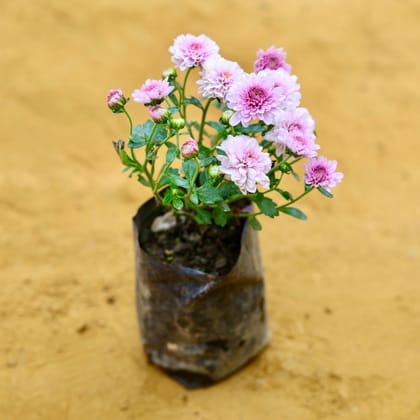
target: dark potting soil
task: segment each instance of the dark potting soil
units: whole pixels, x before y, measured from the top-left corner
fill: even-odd
[[[188,217],[178,221],[176,225],[167,230],[154,232],[149,228],[145,229],[140,239],[142,248],[147,254],[155,257],[167,264],[183,266],[199,270],[209,274],[224,275],[232,269],[240,252],[243,218],[236,222],[232,220],[224,227],[213,225],[199,225]]]

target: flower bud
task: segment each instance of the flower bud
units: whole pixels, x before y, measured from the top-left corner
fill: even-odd
[[[198,151],[198,145],[196,141],[192,138],[189,138],[191,139],[185,141],[180,148],[181,156],[186,159],[189,159],[197,155]]]
[[[177,73],[175,69],[176,68],[168,68],[162,72],[162,76],[164,79],[168,79],[168,81],[172,81],[173,80],[177,77]]]
[[[182,118],[174,118],[170,120],[170,127],[171,127],[178,130],[184,128],[185,126],[185,120]]]
[[[118,155],[119,157],[120,155],[121,150],[124,150],[125,142],[123,140],[120,140],[116,141],[112,141],[113,145],[115,150]]]
[[[115,113],[119,113],[123,112],[124,105],[127,103],[127,99],[125,98],[121,89],[111,89],[108,94],[106,99],[108,107],[112,110],[111,111]]]
[[[281,172],[288,173],[289,173],[291,169],[290,164],[286,163],[288,162],[283,162],[279,165],[279,169]]]
[[[168,109],[160,105],[152,105],[147,107],[151,118],[154,122],[158,123],[167,121],[167,120],[171,114],[170,113]]]
[[[215,178],[219,176],[220,175],[219,166],[215,165],[210,165],[208,174],[209,172],[210,177]]]
[[[228,125],[230,119],[234,113],[235,112],[231,110],[228,110],[224,111],[221,117],[221,119],[222,123]]]

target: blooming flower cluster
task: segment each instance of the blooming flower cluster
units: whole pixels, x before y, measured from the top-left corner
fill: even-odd
[[[316,142],[315,122],[308,110],[300,105],[301,99],[300,87],[282,48],[271,47],[258,50],[253,72],[246,72],[238,63],[220,56],[219,46],[206,35],[178,35],[169,49],[174,67],[163,72],[161,79],[149,79],[131,93],[132,99],[146,107],[150,117],[145,123],[134,126],[126,107],[130,97],[125,97],[120,89],[111,89],[107,97],[107,105],[113,112],[127,114],[130,126],[127,151],[123,141],[113,142],[123,163],[132,175],[136,174],[140,182],[151,189],[158,203],[171,209],[176,213],[192,217],[199,223],[214,223],[223,226],[233,217],[246,217],[255,229],[261,228],[256,216],[263,214],[273,217],[283,213],[302,219],[307,217],[292,205],[314,189],[331,198],[331,189],[342,181],[343,174],[337,171],[337,162],[318,155],[319,146]],[[304,186],[303,192],[294,197],[280,185],[284,175],[292,175],[301,180],[294,167],[304,158],[307,162],[302,166]],[[253,202],[258,210],[251,212],[237,212],[233,206],[244,197]],[[186,94],[190,87],[189,74],[198,67],[197,96]],[[202,114],[198,121],[192,120],[188,111],[192,106]],[[211,104],[219,115],[212,121],[209,117]],[[145,149],[143,161],[136,156],[139,148]],[[179,79],[178,71],[185,72],[183,79]]]

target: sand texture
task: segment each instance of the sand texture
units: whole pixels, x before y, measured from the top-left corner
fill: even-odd
[[[2,90],[0,176],[0,418],[6,420],[104,419],[245,420],[416,420],[420,419],[420,58],[420,2],[416,0],[308,0],[278,1],[274,0],[150,1],[136,0],[12,1],[0,3],[0,70]],[[254,362],[224,382],[207,389],[187,391],[147,362],[140,346],[134,304],[134,266],[131,220],[139,205],[149,197],[149,192],[124,174],[110,142],[127,134],[124,117],[111,115],[104,102],[108,89],[120,87],[128,93],[172,64],[167,50],[176,35],[189,32],[209,34],[221,47],[221,53],[251,72],[256,50],[274,45],[284,47],[301,85],[302,103],[314,115],[322,154],[338,160],[345,177],[332,201],[314,192],[299,206],[310,217],[306,223],[286,216],[262,219],[261,243],[272,337],[270,347]],[[145,116],[139,105],[138,119]]]

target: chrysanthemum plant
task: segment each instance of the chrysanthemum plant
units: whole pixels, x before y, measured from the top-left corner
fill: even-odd
[[[247,73],[237,63],[223,58],[216,43],[205,35],[194,36],[187,34],[178,36],[169,50],[175,67],[164,71],[161,79],[148,80],[132,93],[133,100],[146,106],[151,119],[135,126],[126,105],[129,100],[120,89],[110,90],[106,102],[113,113],[124,113],[130,122],[127,150],[123,139],[113,143],[127,172],[138,177],[139,182],[150,188],[157,202],[177,215],[192,217],[197,223],[224,226],[231,218],[246,217],[253,228],[262,229],[257,217],[263,215],[274,217],[282,213],[306,220],[306,215],[294,204],[313,190],[317,190],[325,196],[331,198],[331,188],[342,180],[343,174],[336,171],[337,162],[318,155],[319,146],[316,142],[315,123],[307,109],[299,106],[301,97],[296,76],[292,74],[283,49],[274,47],[258,51],[253,72]],[[294,196],[283,187],[282,182],[287,175],[301,181],[295,166],[305,160],[302,192]],[[195,70],[199,71],[198,90],[193,95],[187,91],[189,75]],[[239,210],[232,204],[245,197],[255,204],[253,212]],[[217,117],[211,121],[208,117],[210,106],[217,108]],[[190,113],[192,107],[197,110]]]

